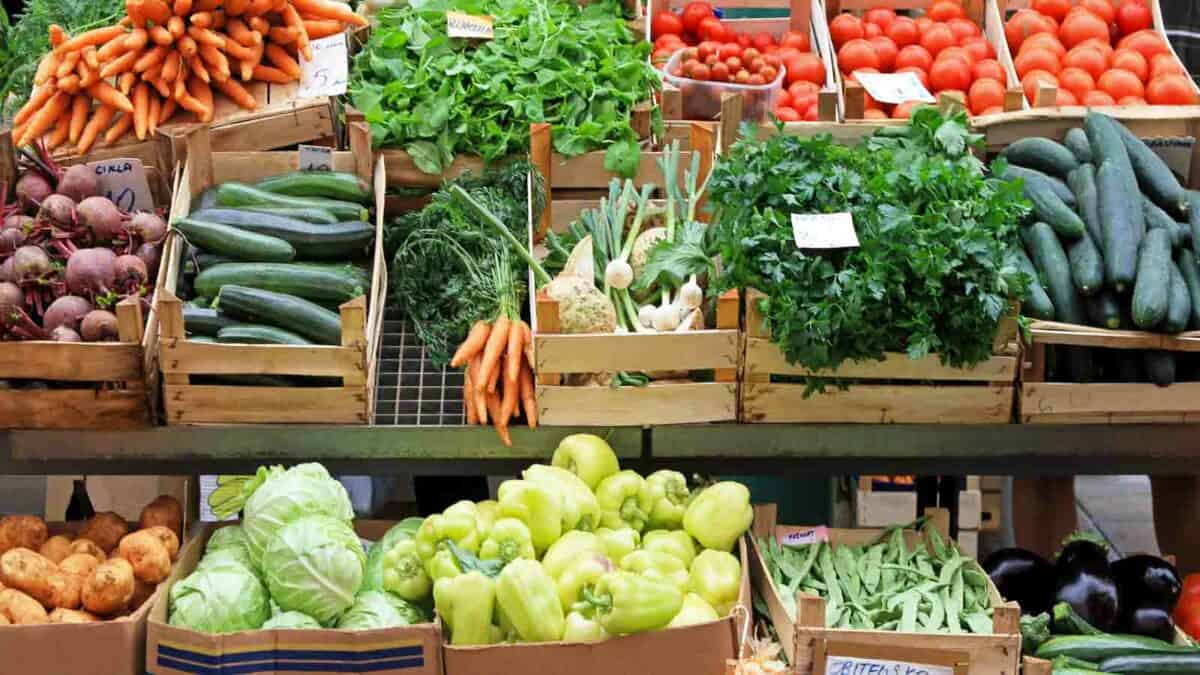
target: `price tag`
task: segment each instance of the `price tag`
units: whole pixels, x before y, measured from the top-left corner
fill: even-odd
[[[812,528],[798,531],[783,535],[778,537],[778,543],[783,546],[802,546],[817,543],[829,542],[829,534],[827,526],[819,526]]]
[[[121,210],[128,212],[151,210],[155,207],[143,164],[140,160],[129,158],[117,158],[92,162],[86,165],[94,171],[98,182],[100,193],[108,198]]]
[[[447,10],[446,14],[447,20],[447,36],[457,38],[486,39],[494,39],[493,18],[488,16],[473,15],[457,11]]]
[[[826,658],[824,675],[955,675],[955,668],[949,666],[903,662],[884,659],[867,658],[851,656],[831,655]]]
[[[333,167],[333,148],[323,146],[305,145],[301,144],[298,148],[299,156],[299,166],[300,170],[309,171],[332,171]]]
[[[1142,140],[1159,155],[1174,173],[1181,177],[1183,183],[1187,184],[1190,180],[1191,158],[1196,141],[1195,137],[1173,137],[1169,138],[1151,138]]]
[[[797,247],[803,249],[857,248],[859,244],[851,214],[847,212],[827,214],[791,214],[794,237]]]
[[[916,75],[911,72],[886,74],[859,72],[854,76],[871,97],[879,102],[893,104],[912,100],[932,103],[937,101],[924,86]]]
[[[340,33],[328,37],[310,41],[310,45],[313,57],[311,61],[300,59],[301,74],[297,97],[301,99],[340,95],[346,93],[348,78],[348,54],[345,33]]]

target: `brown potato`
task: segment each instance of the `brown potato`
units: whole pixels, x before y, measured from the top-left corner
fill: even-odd
[[[100,616],[108,616],[126,610],[134,592],[134,580],[133,569],[129,562],[122,558],[111,558],[98,566],[84,584],[82,594],[83,605],[86,610]]]
[[[71,550],[72,554],[84,554],[94,558],[98,562],[104,562],[108,557],[106,552],[92,540],[84,538],[79,538],[71,543]]]
[[[165,547],[172,561],[176,559],[178,555],[180,544],[179,539],[170,528],[163,526],[152,526],[138,532],[146,532],[157,538]]]
[[[116,555],[130,562],[136,578],[147,583],[156,584],[164,580],[170,573],[171,559],[167,549],[159,538],[148,530],[140,530],[124,537],[119,544]]]
[[[54,607],[55,593],[50,579],[58,572],[57,565],[34,551],[24,548],[14,548],[0,555],[0,578],[7,587],[21,591],[48,607]]]
[[[61,572],[70,574],[79,577],[81,581],[86,580],[100,563],[101,561],[90,555],[82,553],[77,553],[69,556],[60,563],[59,568]]]
[[[114,512],[99,512],[89,519],[79,533],[79,538],[90,539],[106,553],[111,553],[117,546],[121,538],[125,536],[129,530],[128,525],[124,519]]]
[[[37,600],[17,590],[9,588],[0,592],[0,614],[4,615],[14,624],[43,624],[48,622],[47,612]]]
[[[181,504],[176,498],[165,494],[159,496],[143,508],[139,520],[139,529],[145,529],[157,526],[164,526],[174,532],[178,540],[182,538],[182,529],[183,521]]]
[[[50,602],[46,604],[47,608],[77,609],[80,605],[83,579],[76,575],[62,572],[60,569],[49,577],[49,583],[52,593]]]
[[[39,552],[45,557],[57,564],[67,557],[72,553],[72,544],[71,539],[63,535],[56,535],[51,537],[40,547]]]
[[[135,611],[152,596],[158,585],[143,582],[135,577],[135,583],[134,592],[129,605],[129,611]]]
[[[51,623],[88,623],[101,621],[99,618],[88,612],[81,610],[68,609],[58,608],[49,613],[48,620]]]
[[[31,515],[10,515],[0,519],[0,554],[13,548],[23,547],[35,551],[39,550],[48,538],[48,532],[46,524],[42,519]]]
[[[6,615],[0,612],[0,626],[9,625],[12,623]]]

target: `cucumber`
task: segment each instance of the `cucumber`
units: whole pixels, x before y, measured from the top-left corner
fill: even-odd
[[[240,209],[215,209],[201,212],[192,217],[201,217],[248,231],[281,239],[295,247],[297,256],[303,259],[320,260],[328,259],[345,260],[363,256],[374,239],[376,228],[365,222],[357,221],[329,224],[316,224],[276,215],[251,212]]]
[[[1160,654],[1115,656],[1104,660],[1099,665],[1101,672],[1110,673],[1120,673],[1124,675],[1138,675],[1144,673],[1173,673],[1194,675],[1200,672],[1200,650],[1191,655],[1174,654]],[[1057,669],[1053,672],[1058,673]]]
[[[1044,183],[1036,181],[1031,181],[1024,184],[1024,195],[1033,202],[1033,209],[1034,215],[1037,219],[1047,223],[1065,239],[1074,240],[1080,238],[1086,230],[1085,225],[1078,215],[1057,195],[1053,189]]]
[[[1070,150],[1080,164],[1093,162],[1093,155],[1091,147],[1085,131],[1081,128],[1074,128],[1067,131],[1064,137],[1063,145]]]
[[[1169,214],[1143,194],[1142,199],[1143,213],[1144,211],[1147,230],[1159,228],[1166,230],[1171,236],[1172,246],[1175,250],[1183,246],[1183,228],[1177,224]]]
[[[290,295],[236,285],[226,285],[221,290],[218,300],[219,308],[230,316],[248,322],[267,324],[291,331],[320,344],[335,345],[341,342],[341,328],[339,315],[307,300]]]
[[[1177,264],[1173,260],[1169,262],[1170,279],[1168,311],[1163,326],[1163,331],[1167,333],[1178,333],[1186,331],[1192,316],[1192,301],[1188,287]]]
[[[1160,206],[1174,216],[1187,217],[1189,212],[1189,201],[1186,193],[1175,176],[1162,158],[1122,124],[1114,120],[1110,122],[1120,135],[1125,147],[1137,181],[1142,190]]]
[[[1121,308],[1119,298],[1109,289],[1103,289],[1098,293],[1084,298],[1085,310],[1088,318],[1092,325],[1112,329],[1118,329],[1121,324]]]
[[[1019,270],[1027,274],[1031,278],[1029,294],[1022,307],[1028,317],[1046,320],[1054,320],[1055,316],[1054,307],[1042,284],[1038,273],[1025,251],[1017,246],[1014,255],[1015,261]]]
[[[1075,611],[1071,604],[1064,602],[1060,602],[1053,605],[1052,612],[1053,629],[1056,634],[1071,635],[1103,635],[1104,633],[1090,624]],[[1069,656],[1059,658],[1074,658]]]
[[[195,256],[194,261],[198,267],[198,272],[201,272],[209,268],[219,264],[234,262],[235,260],[232,258],[211,253],[201,252]]]
[[[212,344],[216,343],[216,339],[212,336],[206,335],[189,335],[186,341],[197,343]]]
[[[1161,387],[1169,386],[1174,383],[1176,376],[1176,361],[1174,352],[1159,350],[1149,350],[1143,353],[1144,366],[1149,381]]]
[[[185,331],[190,335],[195,334],[215,337],[221,329],[232,325],[236,323],[220,311],[216,309],[196,307],[185,305],[183,311]]]
[[[1065,178],[1070,172],[1078,167],[1079,162],[1071,151],[1061,144],[1047,138],[1030,137],[1017,140],[1001,151],[1000,155],[1004,157],[1011,163]]]
[[[206,188],[192,200],[190,210],[193,211],[214,206],[216,204],[217,192],[217,186],[211,186]]]
[[[1127,205],[1131,195],[1125,187],[1120,167],[1116,161],[1106,159],[1097,170],[1096,183],[1100,220],[1103,230],[1103,245],[1106,285],[1120,294],[1133,285],[1136,273],[1140,237],[1136,236]]]
[[[1090,145],[1093,157],[1093,164],[1098,166],[1106,161],[1113,161],[1123,165],[1128,165],[1132,171],[1128,155],[1121,133],[1115,128],[1119,124],[1108,116],[1090,111],[1084,117],[1084,129]]]
[[[368,204],[371,196],[370,186],[355,174],[343,172],[323,171],[296,171],[290,173],[261,180],[256,183],[257,188],[278,194],[301,197],[316,197]]]
[[[191,243],[213,253],[241,260],[256,262],[287,262],[295,259],[296,251],[291,244],[282,239],[226,225],[184,218],[173,223],[172,227],[183,234]]]
[[[1200,256],[1200,192],[1196,191],[1189,191],[1189,220],[1192,250],[1198,256]]]
[[[1195,330],[1200,330],[1200,262],[1192,251],[1188,249],[1184,249],[1178,254],[1176,262],[1188,290],[1191,302],[1191,310],[1188,328]]]
[[[325,224],[330,224],[338,222],[337,218],[327,211],[319,208],[309,207],[279,207],[253,205],[240,207],[243,210],[276,215],[312,223]]]
[[[207,269],[196,278],[194,285],[199,293],[216,297],[222,287],[231,284],[289,294],[317,302],[328,302],[341,303],[363,295],[366,289],[357,274],[331,266],[326,267],[281,263],[229,263]]]
[[[1135,325],[1144,330],[1150,330],[1160,325],[1166,318],[1168,312],[1170,292],[1170,268],[1171,254],[1170,235],[1163,229],[1154,229],[1147,233],[1139,253],[1136,281],[1132,301],[1132,317]]]
[[[1045,223],[1036,222],[1021,230],[1021,237],[1037,269],[1046,283],[1046,289],[1055,309],[1055,320],[1077,324],[1084,324],[1086,320],[1082,301],[1073,284],[1068,258],[1052,228]]]
[[[294,333],[271,326],[252,324],[235,324],[222,329],[217,334],[217,342],[233,344],[263,344],[286,345],[311,345],[312,342]]]
[[[1176,646],[1157,639],[1134,635],[1110,634],[1097,636],[1084,635],[1056,636],[1040,645],[1036,652],[1038,658],[1053,659],[1059,656],[1068,656],[1087,661],[1102,661],[1116,656],[1158,654],[1184,655],[1200,653],[1195,648]]]
[[[314,207],[329,211],[334,216],[340,220],[367,220],[369,216],[368,210],[360,204],[344,201],[319,198],[297,197],[277,194],[238,182],[228,182],[219,186],[217,193],[217,203],[222,206],[235,207],[255,205],[293,207]]]
[[[1068,244],[1067,250],[1071,271],[1071,277],[1076,288],[1082,295],[1087,296],[1092,295],[1100,291],[1104,284],[1104,268],[1101,253],[1086,231],[1079,239]]]
[[[1068,176],[1068,184],[1077,199],[1076,209],[1083,220],[1088,233],[1097,247],[1102,249],[1103,239],[1103,229],[1099,213],[1099,204],[1096,186],[1095,166],[1086,162]]]
[[[1076,196],[1070,187],[1060,179],[1037,170],[1024,167],[1013,164],[1009,164],[1005,170],[1003,176],[1008,179],[1020,178],[1027,183],[1035,181],[1048,184],[1062,200],[1070,206],[1076,206]]]

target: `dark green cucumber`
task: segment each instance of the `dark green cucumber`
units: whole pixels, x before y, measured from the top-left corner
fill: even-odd
[[[198,267],[198,273],[215,265],[233,262],[236,261],[232,258],[211,253],[202,252],[197,254],[194,261]]]
[[[1115,128],[1120,125],[1115,120],[1103,114],[1089,111],[1084,117],[1084,129],[1090,145],[1093,157],[1092,163],[1098,166],[1105,161],[1114,161],[1120,164],[1129,165],[1132,170],[1121,133]]]
[[[190,342],[207,344],[211,344],[216,343],[216,339],[212,336],[206,335],[189,335],[187,339]]]
[[[270,206],[319,208],[328,211],[340,220],[367,220],[369,216],[368,210],[360,204],[338,200],[281,195],[238,182],[227,182],[219,186],[217,193],[217,203],[222,206],[239,207],[255,205]]]
[[[1188,217],[1189,203],[1186,193],[1173,173],[1164,160],[1140,139],[1119,122],[1113,121],[1113,125],[1121,136],[1138,183],[1142,190],[1159,205],[1173,215],[1179,217]]]
[[[1085,131],[1081,128],[1072,128],[1065,134],[1063,145],[1070,150],[1080,164],[1093,162],[1093,155],[1091,147]]]
[[[1143,353],[1143,361],[1146,373],[1150,382],[1163,387],[1169,386],[1175,382],[1176,376],[1176,360],[1174,352],[1159,350],[1149,350]]]
[[[1177,646],[1152,638],[1133,635],[1111,634],[1098,636],[1084,635],[1056,636],[1039,646],[1036,652],[1038,658],[1053,659],[1059,656],[1069,656],[1087,661],[1096,662],[1118,656],[1156,654],[1187,655],[1200,653],[1194,648]]]
[[[1200,261],[1190,249],[1184,249],[1176,256],[1176,262],[1188,290],[1191,301],[1191,310],[1188,328],[1194,330],[1200,330]]]
[[[1069,603],[1059,602],[1052,607],[1053,623],[1054,634],[1071,635],[1103,635],[1104,633],[1090,624],[1077,613]]]
[[[1061,177],[1065,177],[1078,166],[1079,162],[1071,151],[1061,144],[1047,138],[1035,137],[1028,137],[1016,141],[1005,148],[1000,154],[1011,163]]]
[[[1173,261],[1169,261],[1170,269],[1169,303],[1168,310],[1162,329],[1167,333],[1179,333],[1187,330],[1192,316],[1192,301],[1188,287],[1177,264]]]
[[[251,210],[247,207],[232,208],[228,207],[215,207],[191,213],[190,218],[207,222],[212,222],[236,227],[240,227],[265,223],[279,228],[290,227],[302,227],[307,226],[311,228],[312,224],[302,220],[277,214],[257,212]]]
[[[1103,250],[1103,229],[1099,213],[1099,204],[1096,183],[1095,167],[1089,163],[1084,163],[1068,176],[1068,184],[1077,199],[1076,209],[1084,223],[1088,233],[1095,244]]]
[[[1200,257],[1200,192],[1196,191],[1188,191],[1189,203],[1189,220],[1191,239],[1191,245],[1193,252]]]
[[[1118,161],[1106,160],[1097,170],[1096,183],[1100,220],[1103,231],[1103,245],[1106,285],[1119,293],[1123,293],[1133,285],[1136,274],[1140,236],[1135,235],[1128,204],[1135,196],[1126,188]]]
[[[256,188],[279,194],[300,197],[317,197],[361,203],[368,203],[372,192],[366,181],[351,173],[327,171],[297,171],[257,181]]]
[[[1068,206],[1076,206],[1076,196],[1071,189],[1063,180],[1034,169],[1027,168],[1014,164],[1009,164],[1004,173],[1004,177],[1011,179],[1020,178],[1027,183],[1036,181],[1048,185]]]
[[[1084,298],[1085,309],[1089,320],[1094,326],[1112,329],[1118,329],[1121,324],[1121,308],[1119,298],[1109,289],[1104,289],[1098,293]]]
[[[1068,257],[1071,269],[1071,276],[1076,289],[1085,297],[1099,292],[1104,287],[1104,269],[1102,256],[1100,251],[1086,231],[1079,239],[1068,244],[1067,249]]]
[[[323,266],[280,263],[229,263],[210,268],[201,273],[193,283],[198,292],[215,297],[223,286],[233,284],[293,295],[317,302],[328,302],[341,303],[363,295],[366,290],[358,275],[348,270],[330,266]]]
[[[375,228],[368,223],[360,221],[328,224],[316,224],[272,214],[257,213],[238,209],[215,209],[202,212],[196,215],[244,230],[281,239],[295,247],[298,258],[313,260],[347,260],[363,256],[374,239]]]
[[[235,324],[222,329],[217,334],[217,341],[221,343],[236,344],[308,345],[312,345],[312,342],[292,332],[271,326],[255,324]]]
[[[258,262],[287,262],[295,259],[296,251],[291,244],[280,238],[266,235],[227,225],[184,218],[173,222],[172,227],[182,233],[189,242],[210,252],[240,260]]]
[[[340,315],[310,301],[290,295],[236,285],[225,285],[218,298],[219,308],[230,316],[245,321],[270,325],[294,332],[319,344],[340,345],[341,335]]]
[[[1136,279],[1132,300],[1132,317],[1135,325],[1144,330],[1150,330],[1156,328],[1166,319],[1169,306],[1171,249],[1170,234],[1161,228],[1148,231],[1139,253]]]
[[[195,211],[200,209],[209,208],[216,205],[217,191],[217,186],[211,186],[206,188],[192,200],[190,210]]]
[[[239,208],[243,210],[271,214],[303,221],[311,223],[330,224],[338,222],[337,218],[329,212],[320,208],[306,207],[277,207],[252,205]]]
[[[1178,249],[1183,245],[1183,228],[1165,211],[1143,194],[1142,199],[1143,210],[1145,217],[1147,230],[1159,228],[1166,230],[1171,236],[1173,248]]]
[[[1081,299],[1072,281],[1071,271],[1068,258],[1052,228],[1045,223],[1037,222],[1021,229],[1021,237],[1030,256],[1046,285],[1046,289],[1055,309],[1055,320],[1082,325],[1087,322]]]
[[[1190,655],[1170,654],[1133,655],[1117,656],[1102,661],[1099,666],[1102,672],[1109,673],[1120,673],[1124,675],[1134,675],[1168,673],[1194,675],[1200,672],[1200,651]]]
[[[184,324],[186,332],[190,334],[195,334],[215,337],[221,329],[232,325],[236,323],[219,310],[185,305],[183,311]]]
[[[1028,296],[1022,305],[1023,313],[1034,318],[1046,320],[1054,320],[1055,316],[1054,306],[1041,283],[1039,275],[1031,260],[1022,248],[1016,247],[1014,257],[1019,270],[1029,275],[1031,280]]]
[[[1082,220],[1047,184],[1037,181],[1025,182],[1024,189],[1024,194],[1033,204],[1033,211],[1036,218],[1048,224],[1065,239],[1074,240],[1080,238],[1086,229]]]

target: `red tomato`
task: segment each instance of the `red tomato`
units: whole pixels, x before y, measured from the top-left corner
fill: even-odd
[[[766,81],[761,74],[757,73],[752,73],[749,78],[749,84],[755,86],[761,86],[766,84]]]
[[[652,37],[656,38],[669,34],[683,34],[684,28],[681,18],[668,11],[663,11],[654,16],[651,26]]]
[[[935,63],[938,61],[951,58],[957,59],[967,64],[968,68],[973,68],[975,61],[973,57],[968,51],[961,47],[952,47],[946,49],[939,53],[935,59]]]
[[[844,72],[853,72],[860,69],[869,68],[879,69],[880,65],[879,57],[871,43],[863,39],[855,39],[844,44],[838,51],[838,66]]]
[[[720,47],[719,43],[708,41],[704,41],[699,44],[697,48],[698,54],[702,60],[706,60],[711,55],[717,54]]]
[[[711,72],[709,67],[704,64],[698,64],[692,68],[691,75],[692,79],[703,81],[711,80]]]
[[[972,57],[976,61],[987,59],[994,59],[996,55],[994,49],[987,39],[982,37],[973,37],[963,41],[960,46],[968,52]]]
[[[676,44],[680,48],[685,46],[681,36],[674,34],[666,34],[656,39],[654,45],[656,49],[665,48],[669,48]]]
[[[1138,0],[1127,0],[1120,3],[1116,11],[1116,22],[1121,35],[1128,35],[1144,29],[1152,28],[1153,22],[1151,9],[1145,3]]]
[[[807,34],[799,31],[787,31],[783,36],[780,42],[780,46],[786,48],[790,47],[798,50],[802,52],[806,52],[811,51],[811,47],[810,40]]]
[[[747,69],[753,74],[759,74],[765,66],[765,62],[760,58],[756,58],[749,61],[747,65]]]
[[[732,33],[727,30],[727,35],[730,35],[741,47],[746,48],[751,47],[752,43],[750,37],[744,34],[732,35]]]
[[[757,48],[750,47],[743,50],[742,54],[740,55],[744,62],[749,63],[757,59],[761,58],[761,53]]]
[[[916,67],[928,72],[933,62],[933,58],[927,50],[919,45],[909,45],[904,47],[899,51],[895,60],[895,64],[897,68],[911,67]]]
[[[954,18],[966,18],[966,12],[961,3],[956,0],[938,0],[930,5],[927,14],[929,18],[936,22],[944,22]]]
[[[897,119],[908,119],[911,115],[912,110],[916,107],[923,104],[919,101],[906,101],[896,105],[892,113],[892,118]]]
[[[935,24],[923,33],[921,37],[920,43],[931,55],[936,56],[941,51],[957,44],[957,40],[953,32],[947,25],[941,24]]]
[[[897,17],[896,13],[892,10],[888,8],[874,8],[866,11],[864,15],[864,22],[871,23],[877,25],[882,29],[886,31],[888,27]]]
[[[955,18],[948,21],[947,24],[960,43],[967,39],[981,36],[981,30],[973,21],[963,18]]]
[[[812,94],[815,98],[820,90],[819,84],[804,80],[799,80],[789,85],[787,91],[794,101],[803,97],[807,94]],[[792,106],[798,108],[799,110],[799,106]]]
[[[1007,78],[1004,69],[999,62],[994,59],[982,59],[977,61],[972,68],[972,75],[974,79],[980,79],[987,78],[996,80],[1002,84],[1007,84]]]
[[[1106,106],[1111,106],[1116,105],[1116,101],[1111,96],[1105,92],[1097,90],[1090,90],[1081,98],[1081,104],[1089,107]]]
[[[778,69],[772,66],[764,65],[763,66],[758,73],[763,76],[764,80],[769,83],[774,82],[779,73]]]
[[[698,33],[702,39],[724,42],[729,41],[729,35],[728,30],[720,20],[714,17],[711,16],[701,19],[698,29]]]
[[[775,39],[771,34],[761,30],[752,37],[752,42],[755,47],[761,51],[775,44]]]
[[[883,36],[877,36],[869,40],[878,57],[879,67],[882,72],[888,73],[893,71],[898,50],[897,46],[890,38]]]
[[[690,78],[695,68],[702,66],[708,68],[702,63],[694,59],[685,61],[683,63],[682,69],[685,76]]]
[[[1180,62],[1176,58],[1174,54],[1164,54],[1160,53],[1153,56],[1150,62],[1150,76],[1152,79],[1162,75],[1178,74],[1179,75],[1188,75]]]
[[[736,73],[743,69],[743,60],[735,55],[724,60],[731,73]]]
[[[727,65],[722,62],[718,61],[711,66],[711,79],[715,81],[727,82],[730,76],[730,71]]]
[[[819,113],[818,106],[815,104],[808,108],[805,112],[803,116],[803,121],[810,121],[814,122],[819,120]]]
[[[792,107],[792,98],[787,89],[783,89],[776,95],[775,106],[778,107]]]
[[[684,28],[688,33],[699,34],[699,25],[704,18],[715,16],[712,9],[708,2],[695,1],[689,3],[684,7],[681,20]]]
[[[776,68],[778,70],[782,65],[782,61],[778,55],[774,53],[768,53],[762,57],[766,65]]]
[[[750,75],[748,71],[742,69],[737,71],[734,81],[739,84],[749,84],[750,80]]]
[[[1149,76],[1149,64],[1146,58],[1140,52],[1127,48],[1122,48],[1115,51],[1112,64],[1112,68],[1127,70],[1138,76],[1141,81],[1146,82]]]
[[[895,43],[897,47],[902,48],[908,45],[915,44],[919,41],[920,33],[919,29],[915,21],[907,17],[897,17],[885,30],[885,35]]]
[[[798,110],[806,110],[807,108],[817,104],[819,99],[818,93],[814,92],[810,92],[798,97],[794,97],[792,100],[792,107]]]
[[[949,89],[966,91],[971,86],[971,67],[962,59],[946,58],[935,62],[929,72],[930,82],[935,90],[945,90]]]
[[[802,53],[785,62],[786,78],[788,85],[802,81],[811,83],[818,88],[825,84],[826,78],[825,67],[821,60],[811,53]]]
[[[852,40],[864,38],[865,33],[862,21],[853,15],[846,13],[842,13],[837,16],[830,22],[829,27],[832,38],[834,42],[835,49],[839,49],[846,43]]]
[[[868,39],[882,35],[884,31],[877,24],[871,23],[863,23],[864,31],[864,39]]]
[[[661,48],[659,49],[655,49],[651,56],[654,60],[663,59],[669,59],[673,55],[676,50],[667,48]]]
[[[1149,103],[1155,105],[1195,105],[1197,101],[1197,95],[1193,81],[1187,76],[1175,74],[1170,74],[1157,77],[1150,82],[1146,89],[1146,98]]]
[[[735,43],[725,43],[720,45],[717,52],[720,58],[724,60],[733,57],[740,57],[742,54],[742,48]]]
[[[801,121],[802,117],[796,110],[789,106],[776,106],[774,113],[777,119],[783,122],[794,122]]]
[[[868,109],[863,111],[863,119],[878,120],[885,119],[889,119],[889,115],[885,111],[876,109]]]

